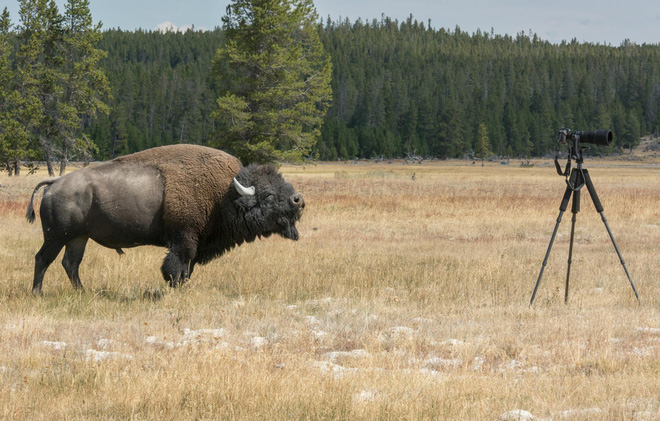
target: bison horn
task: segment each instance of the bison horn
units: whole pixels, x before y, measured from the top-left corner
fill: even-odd
[[[242,185],[238,182],[236,178],[233,179],[234,185],[238,193],[243,196],[254,196],[255,194],[255,187],[253,186],[247,187],[247,188]]]

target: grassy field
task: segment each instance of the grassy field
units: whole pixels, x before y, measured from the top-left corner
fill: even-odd
[[[42,243],[39,223],[30,226],[23,217],[30,193],[43,174],[0,179],[0,420],[337,420],[497,420],[511,411],[523,410],[545,420],[660,420],[660,168],[655,162],[587,161],[613,232],[641,296],[642,306],[637,303],[604,227],[585,190],[577,223],[569,302],[565,305],[563,296],[571,213],[565,214],[533,308],[528,305],[558,213],[565,184],[548,162],[525,167],[452,161],[411,166],[398,163],[323,164],[281,168],[287,179],[304,195],[307,206],[299,227],[300,242],[271,238],[243,246],[208,265],[197,268],[190,283],[175,291],[166,287],[159,270],[165,250],[146,247],[127,250],[124,257],[90,242],[80,271],[86,293],[74,292],[57,258],[45,276],[42,299],[30,296],[34,255]]]

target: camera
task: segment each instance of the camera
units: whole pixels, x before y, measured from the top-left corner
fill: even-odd
[[[562,144],[566,143],[570,140],[588,144],[593,144],[599,146],[609,146],[613,137],[611,130],[576,131],[571,131],[571,129],[565,128],[559,129],[559,143]]]
[[[569,176],[571,165],[571,159],[575,159],[580,168],[583,161],[583,150],[588,148],[580,144],[593,144],[599,146],[609,146],[613,137],[612,131],[608,130],[578,131],[573,131],[568,128],[563,128],[558,131],[558,138],[557,153],[554,161],[557,172],[560,176]],[[563,171],[558,161],[561,144],[568,145],[568,161]]]

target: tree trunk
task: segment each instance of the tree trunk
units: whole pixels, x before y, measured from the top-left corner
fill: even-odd
[[[14,174],[17,176],[21,175],[20,174],[20,165],[21,165],[20,161],[18,157],[16,157],[14,161]]]
[[[52,145],[47,141],[42,140],[42,148],[44,152],[44,157],[46,164],[49,176],[54,178],[55,174],[52,163]]]
[[[56,176],[55,175],[52,163],[51,157],[47,155],[46,158],[46,164],[49,176],[52,177]]]
[[[60,169],[59,174],[60,176],[64,175],[64,171],[65,172],[68,160],[66,157],[63,157],[60,162]]]
[[[68,161],[67,152],[67,141],[65,140],[63,141],[62,150],[62,157],[60,163],[60,169],[59,174],[60,176],[64,175]]]
[[[115,134],[112,139],[111,160],[112,158],[113,160],[116,156],[117,137]]]

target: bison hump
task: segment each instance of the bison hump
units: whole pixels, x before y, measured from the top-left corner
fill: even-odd
[[[136,163],[152,166],[158,169],[164,179],[165,187],[163,209],[163,220],[166,230],[191,230],[201,233],[207,226],[217,204],[223,201],[230,189],[232,180],[242,168],[240,161],[235,157],[223,151],[198,145],[179,144],[150,149],[115,159],[117,162]]]

